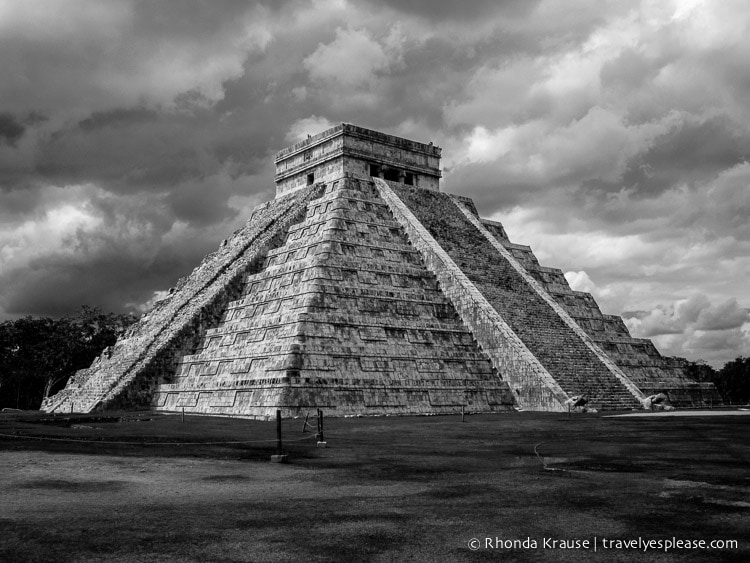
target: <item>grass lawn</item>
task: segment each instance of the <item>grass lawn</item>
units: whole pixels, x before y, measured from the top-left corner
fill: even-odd
[[[186,416],[145,413],[112,413],[90,416],[53,416],[36,413],[0,414],[0,561],[91,561],[478,561],[502,559],[556,561],[750,561],[750,416],[621,418],[543,413],[520,413],[496,415],[453,416],[325,419],[326,448],[317,448],[312,433],[302,434],[302,419],[283,421],[284,448],[289,455],[289,464],[269,463],[275,448],[275,422]],[[735,540],[735,549],[644,549],[643,541],[672,540]],[[577,549],[552,548],[552,541],[578,541]],[[640,541],[639,547],[627,547],[617,541]],[[479,549],[468,547],[477,538]]]

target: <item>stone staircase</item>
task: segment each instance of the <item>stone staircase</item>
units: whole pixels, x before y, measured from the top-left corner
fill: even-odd
[[[568,396],[586,394],[593,405],[609,410],[637,408],[641,406],[642,393],[612,363],[607,361],[580,329],[576,330],[564,316],[564,311],[557,309],[534,288],[529,276],[519,272],[519,262],[513,265],[476,227],[447,194],[417,189],[389,183],[390,187],[508,325]]]
[[[255,209],[245,227],[239,230],[215,252],[206,256],[201,264],[186,278],[180,280],[170,297],[161,302],[137,323],[130,327],[126,335],[110,351],[96,359],[90,368],[80,371],[62,391],[44,401],[40,410],[47,412],[88,412],[101,407],[148,407],[158,382],[174,370],[178,358],[191,351],[200,339],[203,331],[217,322],[226,304],[241,288],[240,279],[245,272],[256,267],[275,240],[283,235],[309,201],[321,195],[324,186],[316,185],[293,193],[286,197],[263,204]]]
[[[264,418],[281,408],[285,416],[293,416],[310,409],[324,408],[329,415],[449,413],[460,412],[462,405],[474,412],[510,411],[515,403],[506,382],[500,380],[440,290],[433,275],[424,265],[370,181],[347,178],[333,182],[322,197],[309,204],[304,219],[290,228],[284,243],[268,252],[261,271],[246,275],[241,293],[228,304],[217,327],[208,329],[193,353],[182,356],[172,379],[157,386],[155,408]]]
[[[480,219],[482,224],[513,256],[524,268],[569,315],[575,322],[591,339],[644,394],[668,393],[672,404],[678,407],[696,407],[721,404],[722,400],[713,384],[695,382],[686,375],[684,366],[670,358],[661,355],[650,340],[631,336],[621,317],[603,314],[591,294],[571,289],[561,269],[541,266],[529,247],[511,242],[501,224],[495,221]]]

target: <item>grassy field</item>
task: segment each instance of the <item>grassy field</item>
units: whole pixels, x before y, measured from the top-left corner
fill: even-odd
[[[151,561],[479,561],[499,559],[557,561],[750,561],[750,416],[629,418],[531,413],[461,416],[325,419],[326,449],[317,448],[312,433],[302,434],[302,419],[283,421],[283,436],[289,464],[269,463],[275,448],[275,423],[234,419],[130,413],[72,417],[7,413],[0,415],[0,561]],[[719,549],[643,547],[648,540],[673,540],[734,540],[738,546]],[[617,541],[636,541],[629,547]]]

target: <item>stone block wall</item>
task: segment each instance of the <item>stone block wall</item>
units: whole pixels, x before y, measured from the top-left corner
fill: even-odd
[[[246,277],[241,294],[228,304],[217,327],[207,331],[196,351],[181,358],[174,378],[158,386],[155,408],[262,418],[272,416],[279,407],[287,417],[323,407],[328,415],[457,413],[461,410],[488,412],[512,409],[514,401],[506,382],[502,381],[438,288],[434,275],[426,268],[371,182],[345,177],[328,185],[324,196],[308,204],[305,219],[291,227],[283,244],[268,252],[262,269]]]

